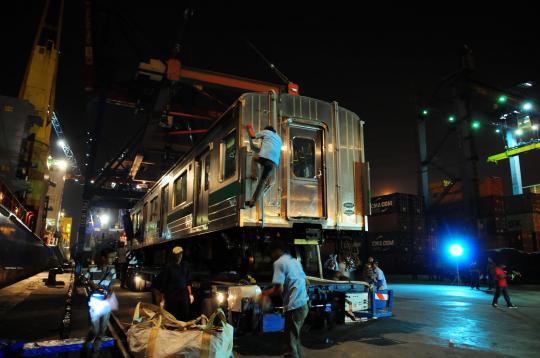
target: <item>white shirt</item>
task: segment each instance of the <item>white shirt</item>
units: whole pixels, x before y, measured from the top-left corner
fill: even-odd
[[[342,276],[347,277],[345,278],[350,278],[350,271],[347,270],[347,267],[345,262],[342,262],[338,264],[338,270]]]
[[[379,267],[376,267],[374,270],[374,274],[376,282],[375,283],[377,290],[386,290],[388,289],[387,284],[384,273],[383,272]]]
[[[275,284],[281,284],[283,288],[282,294],[284,307],[284,311],[290,311],[302,307],[308,302],[308,298],[306,286],[306,276],[299,261],[284,253],[279,259],[273,263],[274,273],[272,283]]]
[[[259,157],[265,158],[270,160],[277,165],[279,165],[282,142],[281,138],[277,134],[272,131],[265,129],[255,134],[255,139],[262,139],[261,148],[259,152]]]
[[[91,266],[85,275],[90,280],[95,284],[100,286],[106,290],[108,290],[111,283],[116,277],[116,272],[114,266],[105,266],[104,268],[97,266]]]

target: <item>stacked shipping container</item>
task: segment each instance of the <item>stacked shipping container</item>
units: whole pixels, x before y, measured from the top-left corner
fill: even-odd
[[[438,237],[445,228],[460,224],[463,219],[463,197],[459,183],[454,185],[447,195],[438,201],[440,205],[434,205],[431,209],[429,218],[426,218],[420,196],[397,193],[372,198],[371,214],[369,218],[368,249],[369,254],[379,259],[390,273],[403,273],[421,270],[435,253],[438,246]],[[531,192],[521,195],[504,197],[502,178],[489,177],[481,180],[479,184],[478,219],[478,228],[479,238],[485,249],[511,247],[529,252],[540,251],[540,195]],[[431,201],[436,201],[449,183],[431,184]]]
[[[504,202],[506,213],[506,224],[509,236],[510,243],[512,247],[529,252],[540,251],[540,194],[536,194],[530,192],[525,194],[506,197]]]
[[[396,193],[373,198],[371,205],[371,215],[369,219],[369,226],[368,245],[370,254],[378,259],[388,272],[407,272],[422,264],[421,256],[428,248],[426,244],[426,229],[423,204],[419,196],[409,194]]]
[[[478,188],[479,198],[477,205],[478,215],[478,231],[479,237],[485,248],[489,249],[509,246],[509,241],[506,229],[504,190],[502,179],[497,177],[487,177],[480,180]],[[430,185],[430,195],[433,205],[432,212],[439,222],[444,222],[454,224],[459,223],[463,216],[463,195],[461,183],[455,183],[450,189],[448,194],[441,198],[441,195],[450,184],[448,181],[443,182]],[[438,231],[439,227],[433,230]]]

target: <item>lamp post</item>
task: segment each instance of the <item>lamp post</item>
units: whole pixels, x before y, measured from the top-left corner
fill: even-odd
[[[463,247],[458,244],[454,244],[450,246],[449,251],[451,255],[455,258],[456,262],[456,278],[454,281],[458,286],[462,283],[460,282],[459,267],[459,259],[463,254]]]

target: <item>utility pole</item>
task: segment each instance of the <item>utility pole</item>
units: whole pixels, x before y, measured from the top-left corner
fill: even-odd
[[[426,117],[422,113],[418,116],[417,121],[418,139],[420,163],[419,166],[419,180],[420,188],[419,192],[422,196],[425,211],[428,212],[429,210],[429,174],[427,146],[426,121]]]
[[[456,80],[453,84],[454,110],[457,117],[460,123],[458,130],[459,159],[464,199],[464,221],[466,233],[477,238],[477,220],[478,216],[477,205],[479,195],[478,188],[478,172],[477,168],[478,156],[476,149],[474,133],[471,129],[472,121],[471,105],[470,101],[471,89],[470,75],[474,69],[474,64],[471,50],[465,45],[462,57],[462,69]]]

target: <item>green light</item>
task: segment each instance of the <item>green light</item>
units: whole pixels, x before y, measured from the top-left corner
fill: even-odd
[[[476,120],[475,120],[471,122],[471,125],[472,129],[478,129],[482,126],[481,125],[480,121]]]
[[[456,118],[454,115],[450,115],[448,118],[448,121],[451,122],[455,122]]]
[[[497,102],[501,104],[506,103],[508,98],[507,97],[506,95],[500,95],[497,100]]]
[[[428,109],[423,109],[421,113],[423,114],[421,115],[427,116],[429,113]]]
[[[501,129],[500,128],[496,128],[495,131],[495,133],[499,134],[500,132],[501,134]]]

